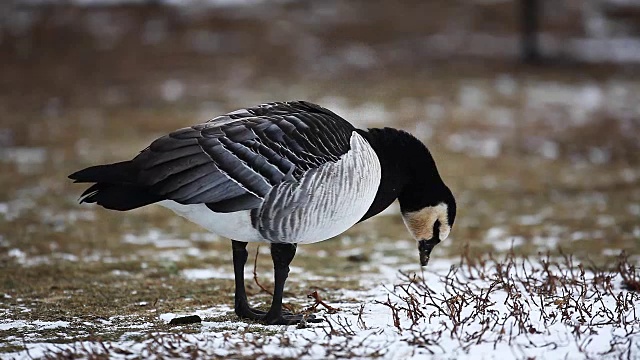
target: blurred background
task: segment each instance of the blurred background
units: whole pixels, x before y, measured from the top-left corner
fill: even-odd
[[[460,213],[449,246],[452,252],[467,245],[479,251],[503,251],[511,246],[526,254],[563,246],[585,256],[611,256],[623,249],[637,254],[640,247],[640,72],[640,0],[406,0],[402,1],[290,0],[8,0],[0,3],[0,215],[0,246],[4,265],[33,256],[62,252],[83,258],[105,240],[148,227],[150,216],[166,231],[184,226],[163,210],[144,210],[128,217],[76,204],[82,187],[70,184],[65,175],[87,165],[130,158],[160,135],[239,108],[270,101],[304,99],[326,106],[360,127],[392,126],[406,129],[428,143],[443,175],[458,197]],[[391,237],[408,238],[399,218],[377,230]],[[376,228],[376,221],[359,230]],[[95,219],[113,219],[99,224]]]
[[[490,253],[501,259],[511,251],[531,258],[569,254],[582,264],[615,268],[622,251],[637,265],[640,256],[640,0],[68,0],[0,0],[0,315],[0,354],[14,353],[42,342],[73,342],[79,339],[143,339],[147,332],[168,331],[157,314],[212,309],[213,321],[236,320],[223,306],[234,303],[230,243],[156,205],[124,214],[77,202],[86,187],[70,182],[66,175],[90,165],[130,159],[160,135],[237,109],[266,102],[302,99],[322,104],[361,128],[391,126],[412,132],[430,147],[443,178],[457,197],[458,213],[452,234],[435,249],[428,271],[447,269],[461,261],[482,263]],[[396,205],[388,211],[350,229],[336,239],[298,248],[287,287],[287,301],[300,309],[311,300],[299,296],[317,288],[327,301],[368,302],[352,291],[369,290],[392,277],[396,269],[419,271],[416,244],[404,227]],[[264,285],[270,286],[272,266],[267,247],[251,245],[249,251]],[[247,290],[254,301],[266,303],[271,298],[252,282],[248,271]],[[232,331],[245,328],[232,322]]]

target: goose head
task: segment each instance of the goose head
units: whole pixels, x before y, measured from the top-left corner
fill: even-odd
[[[419,256],[420,262],[422,266],[426,266],[430,258],[431,253],[435,246],[442,241],[446,240],[452,229],[456,215],[456,204],[455,199],[450,189],[446,185],[442,184],[437,186],[428,186],[419,189],[414,187],[408,191],[405,191],[400,198],[400,204],[402,216],[405,225],[414,238],[418,242]]]

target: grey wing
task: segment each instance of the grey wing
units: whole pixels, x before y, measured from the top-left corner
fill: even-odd
[[[308,171],[331,161],[336,161],[349,150],[349,137],[354,128],[342,118],[316,105],[301,102],[264,104],[258,107],[240,110],[216,118],[206,123],[179,130],[156,140],[133,160],[134,167],[138,170],[137,181],[151,192],[183,204],[205,204],[214,211],[225,212],[253,209],[259,207],[273,187],[284,182],[295,182]]]

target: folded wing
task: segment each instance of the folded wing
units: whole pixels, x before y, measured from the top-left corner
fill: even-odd
[[[257,107],[239,110],[213,119],[205,123],[178,130],[156,140],[130,162],[88,168],[69,176],[79,182],[96,182],[84,195],[83,201],[101,203],[100,192],[114,194],[120,189],[129,193],[137,191],[146,193],[145,199],[158,201],[168,199],[183,204],[205,204],[214,211],[228,212],[258,208],[271,188],[283,182],[296,182],[303,174],[328,162],[335,162],[349,150],[349,139],[354,128],[346,121],[328,110],[308,102],[266,103]]]

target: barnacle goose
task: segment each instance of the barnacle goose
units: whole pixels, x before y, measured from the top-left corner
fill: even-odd
[[[433,247],[449,235],[456,215],[456,204],[451,191],[442,181],[430,152],[425,145],[407,132],[390,128],[361,130],[327,109],[307,101],[270,103],[235,111],[200,124],[178,130],[156,140],[132,160],[87,168],[71,174],[69,178],[82,183],[94,183],[82,194],[81,202],[96,203],[108,209],[123,211],[157,203],[217,234],[231,239],[235,277],[235,311],[238,316],[271,324],[296,324],[303,317],[282,311],[283,289],[297,245],[322,241],[342,233],[355,224],[376,215],[398,198],[405,226],[417,241],[421,265],[426,265]],[[247,242],[271,243],[275,285],[271,308],[267,313],[250,307],[245,291],[243,270],[248,257]],[[307,321],[321,321],[311,316]]]

